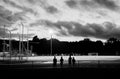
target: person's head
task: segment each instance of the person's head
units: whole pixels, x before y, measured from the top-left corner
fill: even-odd
[[[55,58],[56,58],[55,54],[54,57]]]

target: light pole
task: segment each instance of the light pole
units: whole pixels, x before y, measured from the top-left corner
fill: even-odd
[[[19,54],[21,54],[21,44],[20,33],[19,36]]]
[[[51,36],[51,56],[52,54],[52,34]]]
[[[19,23],[19,34],[18,32],[19,40],[19,52],[18,57],[19,55],[19,61],[21,58],[20,54],[21,56],[21,25]]]
[[[24,25],[22,21],[21,21],[19,25],[20,25],[19,29],[20,27],[19,33],[20,31],[19,36],[19,59],[22,60],[24,58],[22,56],[24,55],[23,51],[24,52],[23,46],[24,47],[23,43],[23,39],[24,29]],[[21,38],[22,38],[22,39],[21,40]]]
[[[52,41],[53,43],[52,37],[52,33],[53,35],[54,31],[50,29],[49,31],[50,37],[51,35],[50,46],[50,53],[52,56],[53,52],[53,48]]]
[[[19,28],[19,60],[23,59],[22,58],[21,56],[23,52],[23,26],[22,22],[18,25],[20,25]],[[22,38],[22,39],[21,40],[21,38]]]

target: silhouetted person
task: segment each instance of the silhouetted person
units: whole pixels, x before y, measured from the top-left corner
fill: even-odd
[[[61,68],[63,65],[64,59],[62,58],[64,57],[61,57],[60,62]]]
[[[76,61],[74,57],[73,56],[72,61],[72,62],[74,66]]]
[[[68,59],[69,66],[70,65],[72,64],[72,59],[71,54]]]
[[[53,66],[56,66],[57,65],[57,61],[56,56],[54,56],[53,61]]]

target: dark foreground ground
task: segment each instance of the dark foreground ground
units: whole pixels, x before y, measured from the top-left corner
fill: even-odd
[[[110,76],[108,77],[113,76],[114,78],[116,77],[120,77],[120,64],[116,63],[118,64],[113,63],[115,64],[107,64],[91,63],[92,64],[88,63],[83,64],[83,63],[81,64],[71,65],[71,66],[67,64],[65,64],[61,67],[59,64],[55,67],[54,68],[52,64],[0,64],[0,76],[5,77],[13,77],[11,78],[15,77],[16,78],[21,77],[21,78],[25,77],[29,78],[27,77],[36,77],[41,78],[42,76],[42,78],[46,77],[51,78],[58,77],[55,79],[59,78],[66,77],[75,77],[79,78],[83,77],[86,78],[84,77],[89,77],[97,79],[97,78],[101,77]]]
[[[111,78],[115,79],[119,79],[120,75],[119,76],[120,72],[120,69],[107,68],[103,69],[105,68],[52,68],[46,69],[41,68],[37,69],[16,69],[10,70],[12,69],[5,70],[1,70],[1,73],[3,74],[0,74],[2,78],[15,78],[15,79],[19,78],[24,79],[22,78],[30,79],[28,78],[37,79],[42,79],[46,78],[53,79],[53,78],[58,79],[62,79],[66,78],[67,79],[71,78],[76,79],[86,79],[84,78],[91,79],[99,79],[97,78],[106,79]]]

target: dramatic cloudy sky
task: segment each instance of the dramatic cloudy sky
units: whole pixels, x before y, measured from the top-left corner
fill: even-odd
[[[10,30],[12,33],[12,38],[18,38],[18,33],[21,33],[22,23],[24,26],[24,36],[25,38],[27,33],[29,34],[29,38],[33,37],[34,35],[38,35],[39,38],[49,38],[52,36],[51,35],[55,38],[59,39],[60,40],[77,41],[78,40],[86,38],[84,37],[89,37],[93,40],[99,39],[103,39],[104,40],[109,38],[112,37],[120,38],[120,0],[0,0],[0,38],[3,38],[4,35],[8,36]],[[5,24],[6,31],[4,31],[4,26]]]

